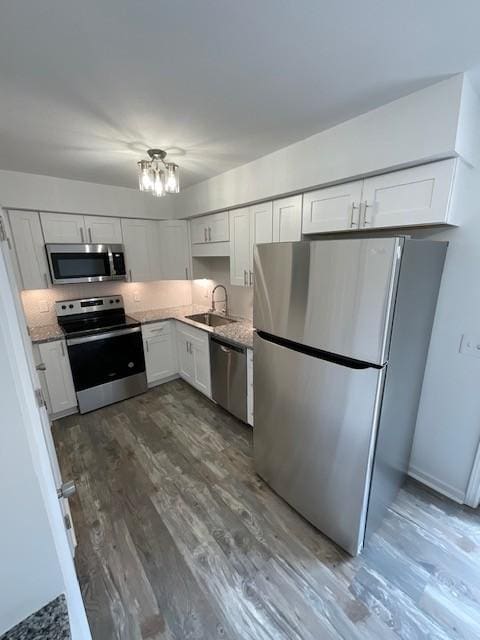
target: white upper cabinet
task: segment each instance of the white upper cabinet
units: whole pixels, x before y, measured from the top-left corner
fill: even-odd
[[[252,250],[253,248],[251,240],[251,209],[248,207],[243,208],[230,211],[230,280],[232,285],[244,286],[248,286],[251,280],[252,266]]]
[[[297,241],[301,240],[302,228],[302,214],[301,210],[302,204],[302,195],[298,195],[273,201],[273,242]]]
[[[229,216],[228,211],[212,214],[191,220],[192,238],[192,244],[199,244],[221,242],[229,242]]]
[[[161,273],[158,223],[155,221],[132,219],[122,219],[121,223],[126,257],[126,264],[128,279],[131,282],[143,282],[161,279]]]
[[[162,279],[171,280],[186,280],[190,279],[191,275],[190,254],[187,222],[182,220],[173,221],[161,221],[159,224],[159,247],[161,262],[161,269]]]
[[[84,216],[80,215],[41,212],[40,215],[44,238],[46,243],[83,243],[88,242],[84,218]]]
[[[27,211],[9,211],[9,220],[12,233],[20,276],[22,289],[37,289],[48,288],[49,284],[48,267],[43,236],[38,213]]]
[[[271,243],[273,240],[273,202],[266,202],[254,205],[249,209],[251,210],[252,238],[252,244],[258,244]]]
[[[84,220],[86,228],[86,242],[108,244],[123,244],[123,239],[120,219],[112,217],[94,216],[85,216]]]
[[[303,197],[302,232],[305,234],[354,229],[359,228],[360,220],[360,204],[362,196],[363,180],[333,186],[305,193]]]
[[[439,224],[449,223],[449,207],[455,172],[456,159],[450,159],[365,179],[362,198],[361,226],[365,228],[371,228],[394,227]]]

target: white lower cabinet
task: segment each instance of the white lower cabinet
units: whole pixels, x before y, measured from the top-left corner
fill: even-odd
[[[147,381],[149,385],[158,384],[178,374],[178,366],[175,329],[174,325],[172,321],[166,321],[143,325],[142,330],[146,369]]]
[[[253,349],[247,349],[247,421],[249,425],[254,426],[254,397],[253,374]]]
[[[40,370],[40,378],[49,414],[53,416],[65,415],[74,411],[77,406],[77,400],[73,382],[69,359],[65,340],[58,340],[50,342],[38,344],[38,354],[39,362],[36,362],[37,365],[43,365]]]
[[[183,379],[210,398],[211,398],[210,356],[209,349],[209,337],[207,332],[191,327],[180,322],[176,322],[177,349],[179,374]]]

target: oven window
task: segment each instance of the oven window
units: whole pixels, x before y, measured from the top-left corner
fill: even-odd
[[[72,253],[55,253],[51,254],[51,258],[55,279],[83,278],[87,277],[110,276],[110,266],[108,253],[96,253],[92,254],[86,253]]]

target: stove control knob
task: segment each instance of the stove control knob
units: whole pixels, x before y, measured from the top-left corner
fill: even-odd
[[[62,305],[61,308],[64,310],[67,308],[66,305]]]
[[[72,309],[74,308],[74,305],[73,304],[69,304],[69,308]]]
[[[116,299],[115,301],[116,303],[120,303],[120,299]]]
[[[110,299],[109,303],[110,302],[111,305],[114,301],[113,299]]]

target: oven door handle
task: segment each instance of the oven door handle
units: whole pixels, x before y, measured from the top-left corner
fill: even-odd
[[[141,332],[141,326],[130,328],[120,329],[101,333],[89,336],[74,338],[67,338],[66,342],[68,346],[72,346],[95,341],[102,340],[119,336],[126,335],[134,333]]]

